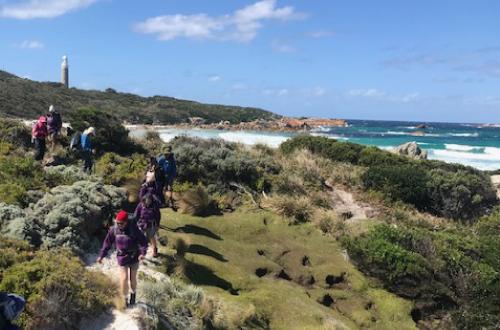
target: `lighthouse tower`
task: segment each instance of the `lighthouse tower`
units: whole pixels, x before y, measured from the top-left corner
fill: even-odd
[[[63,56],[62,69],[62,83],[67,89],[69,86],[69,71],[68,60],[66,55]]]

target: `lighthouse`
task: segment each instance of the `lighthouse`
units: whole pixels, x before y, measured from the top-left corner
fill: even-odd
[[[62,83],[67,89],[69,86],[69,71],[68,60],[66,55],[63,56],[62,69]]]

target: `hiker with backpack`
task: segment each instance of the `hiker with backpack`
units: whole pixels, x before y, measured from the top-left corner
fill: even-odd
[[[121,211],[117,214],[115,223],[110,229],[105,239],[97,261],[100,264],[107,255],[112,246],[116,244],[117,256],[117,262],[120,268],[121,284],[121,291],[124,297],[126,305],[134,305],[136,300],[137,278],[137,273],[139,265],[139,261],[145,258],[148,247],[148,240],[139,229],[134,221],[129,220],[128,212]],[[129,280],[131,292],[129,301],[128,298]]]
[[[18,326],[12,324],[12,321],[19,318],[21,314],[25,307],[25,302],[24,298],[15,294],[7,294],[0,291],[0,330],[19,330]]]
[[[139,228],[149,240],[153,247],[153,252],[152,256],[157,258],[157,253],[158,251],[155,236],[159,227],[161,216],[158,202],[154,200],[153,196],[148,193],[142,197],[141,202],[137,206],[134,213],[135,218],[138,219],[137,224]]]
[[[175,207],[173,197],[173,189],[174,181],[177,177],[177,168],[175,159],[172,151],[172,147],[170,146],[165,149],[164,154],[158,158],[158,163],[163,169],[165,177],[165,191],[170,193],[169,201],[173,210]]]
[[[89,128],[85,130],[81,136],[81,149],[82,149],[81,153],[83,160],[83,171],[89,173],[87,174],[91,174],[92,167],[93,165],[92,158],[92,154],[95,154],[95,149],[92,149],[90,135],[96,136],[95,135],[95,131],[94,127],[89,127]]]
[[[32,140],[34,140],[35,146],[35,157],[34,155],[35,160],[43,160],[46,149],[46,137],[48,133],[47,128],[47,121],[45,116],[41,116],[38,122],[33,129],[32,134]]]
[[[53,105],[50,105],[49,110],[47,117],[48,136],[51,144],[51,149],[53,153],[55,145],[56,144],[57,138],[61,131],[62,127],[62,120],[60,114],[58,113]]]
[[[165,180],[162,167],[158,165],[155,157],[150,157],[150,162],[144,176],[143,184],[145,183],[154,182],[156,188],[154,192],[156,200],[158,200],[161,205],[165,204],[165,197],[163,193],[164,180]],[[140,194],[140,195],[142,199],[143,194]]]

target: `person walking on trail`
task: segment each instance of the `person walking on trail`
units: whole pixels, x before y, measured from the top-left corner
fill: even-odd
[[[58,113],[53,105],[52,104],[49,108],[49,113],[47,116],[47,120],[48,132],[49,140],[51,144],[51,149],[53,153],[54,149],[54,148],[56,144],[58,135],[60,134],[62,127],[62,120],[60,114]]]
[[[148,240],[134,222],[129,221],[128,213],[124,211],[120,211],[117,215],[115,224],[110,229],[105,239],[97,261],[100,264],[107,255],[114,243],[116,245],[117,255],[117,262],[120,268],[121,284],[121,291],[124,297],[126,305],[134,305],[136,300],[137,280],[137,273],[139,265],[139,261],[145,258],[148,247]],[[129,280],[131,290],[130,299],[128,299]]]
[[[43,160],[46,149],[46,137],[48,133],[47,126],[47,120],[45,116],[41,116],[38,122],[33,129],[32,134],[32,138],[35,144],[35,157],[34,155],[35,160]]]
[[[165,149],[164,155],[163,155],[158,158],[158,165],[162,166],[165,177],[165,191],[170,193],[169,201],[173,210],[175,208],[173,197],[173,188],[174,182],[177,177],[177,168],[175,159],[172,151],[172,147],[170,146]]]
[[[92,154],[95,153],[95,149],[92,149],[90,135],[96,136],[95,135],[95,131],[94,127],[89,127],[89,128],[85,130],[82,134],[81,138],[81,142],[82,152],[81,152],[83,160],[83,171],[89,173],[87,174],[91,174],[92,167],[93,165],[92,158]]]
[[[165,197],[163,193],[164,180],[165,180],[162,167],[158,165],[155,157],[150,157],[150,163],[145,173],[143,183],[147,183],[154,182],[156,187],[155,196],[161,205],[165,204]],[[142,199],[142,194],[141,197]]]
[[[152,256],[157,258],[157,253],[158,251],[155,236],[158,230],[160,223],[161,215],[158,202],[154,200],[153,196],[148,193],[144,195],[141,201],[137,206],[134,213],[135,218],[138,219],[137,225],[139,228],[149,240],[153,247],[153,251]]]

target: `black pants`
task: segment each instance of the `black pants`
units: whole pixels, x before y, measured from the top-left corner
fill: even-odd
[[[83,166],[83,171],[89,173],[87,174],[91,174],[92,166],[93,165],[92,161],[91,152],[86,150],[83,150],[82,152]]]
[[[34,144],[35,142],[35,160],[43,160],[46,148],[46,146],[45,139],[41,140],[42,139],[35,139]]]

